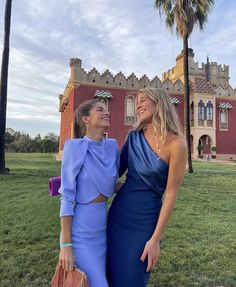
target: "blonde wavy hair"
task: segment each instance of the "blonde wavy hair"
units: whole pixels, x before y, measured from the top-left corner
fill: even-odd
[[[183,134],[180,125],[179,121],[178,116],[174,107],[169,98],[164,91],[156,88],[145,88],[139,90],[138,95],[143,94],[153,101],[155,103],[156,107],[155,111],[153,115],[152,124],[153,122],[154,133],[157,134],[158,129],[161,135],[160,140],[163,144],[165,142],[168,131],[169,132],[178,136],[183,137]],[[143,130],[147,127],[139,119],[135,125],[134,125],[133,129],[138,131]]]

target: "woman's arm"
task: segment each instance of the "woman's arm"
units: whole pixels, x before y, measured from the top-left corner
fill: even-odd
[[[161,210],[156,228],[152,238],[157,241],[160,241],[162,235],[164,231],[166,225],[171,215],[176,201],[177,195],[184,178],[184,174],[186,166],[187,154],[186,145],[184,141],[179,141],[173,144],[169,164],[169,169],[167,185],[164,196],[163,204]]]
[[[76,178],[84,162],[87,153],[88,143],[82,140],[77,139],[75,140],[67,140],[64,146],[63,153],[61,169],[61,186],[59,192],[61,195],[61,201],[60,216],[74,216],[74,206],[76,199]]]
[[[72,140],[68,140],[65,144],[63,152],[62,164],[61,169],[61,185],[60,189],[61,199],[60,215],[61,219],[61,249],[59,257],[59,261],[63,268],[67,271],[73,269],[74,262],[73,249],[71,245],[72,243],[71,232],[71,228],[72,218],[74,215],[74,206],[76,199],[76,178],[85,159],[86,154],[87,150],[87,145],[85,141]],[[78,157],[78,150],[81,153]],[[69,245],[70,246],[63,246],[63,244]]]
[[[170,150],[169,170],[168,177],[167,186],[165,192],[163,203],[158,220],[155,230],[152,236],[145,246],[141,259],[143,262],[148,255],[148,262],[147,271],[152,270],[156,263],[158,259],[160,252],[160,243],[161,237],[172,213],[176,200],[178,192],[183,181],[186,166],[187,154],[186,144],[185,144],[184,140],[178,139],[171,145]]]
[[[74,258],[72,246],[64,246],[63,248],[63,244],[70,244],[72,243],[71,234],[71,230],[72,216],[65,216],[61,217],[61,248],[59,257],[59,261],[61,265],[66,271],[71,270],[73,269],[74,265]]]

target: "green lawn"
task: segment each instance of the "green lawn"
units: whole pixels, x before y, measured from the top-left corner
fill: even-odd
[[[168,226],[163,240],[160,260],[156,269],[152,275],[149,287],[189,287],[194,286],[203,287],[230,287],[236,286],[236,230],[235,226],[236,218],[235,208],[236,204],[236,166],[224,165],[210,163],[194,162],[195,173],[186,175],[171,222]],[[48,197],[48,181],[49,177],[60,174],[60,162],[56,162],[51,154],[7,154],[7,165],[11,170],[11,174],[0,177],[0,287],[45,287],[49,285],[58,257],[59,217],[59,197],[52,198]]]

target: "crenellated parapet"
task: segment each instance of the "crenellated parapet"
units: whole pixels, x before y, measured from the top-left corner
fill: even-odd
[[[214,89],[216,93],[216,96],[221,97],[228,97],[235,98],[236,100],[236,89],[233,89],[229,84],[228,87],[224,87],[224,86],[220,84],[218,85],[214,88]]]
[[[121,72],[115,75],[114,75],[108,70],[101,74],[94,68],[87,72],[82,68],[82,61],[79,59],[72,58],[74,59],[70,59],[71,74],[70,76],[69,83],[76,84],[83,83],[90,84],[103,85],[107,85],[117,87],[129,88],[138,89],[150,86],[152,87],[161,88],[163,84],[161,80],[156,76],[153,79],[149,79],[145,73],[140,79],[133,73],[127,77]],[[178,89],[173,90],[180,90],[181,88],[178,82]]]
[[[82,66],[82,60],[75,58],[70,59],[70,64],[71,72],[69,80],[63,94],[59,96],[60,104],[60,112],[64,109],[68,103],[68,96],[73,88],[78,87],[82,84],[86,84],[98,86],[105,88],[106,87],[116,87],[134,90],[138,90],[142,88],[149,87],[159,88],[169,93],[184,93],[183,82],[183,51],[176,59],[176,66],[162,74],[162,82],[158,76],[151,79],[145,74],[139,78],[133,73],[126,77],[122,72],[118,72],[115,76],[108,69],[100,74],[96,68],[91,69],[90,71],[86,71]],[[209,62],[209,58],[207,56],[207,62],[199,66],[198,62],[193,62],[194,54],[192,48],[189,51],[189,71],[190,79],[198,78],[200,79],[209,81],[217,96],[220,97],[231,97],[236,98],[236,89],[233,89],[229,84],[229,66],[225,65],[219,65],[215,62]]]
[[[219,85],[219,84],[226,88],[228,87],[229,83],[229,66],[225,65],[219,65],[215,62],[211,62],[210,64],[209,62],[205,65],[206,69],[206,76],[209,82],[215,87]]]
[[[157,76],[151,79],[145,74],[139,78],[133,73],[126,77],[122,72],[118,72],[115,76],[108,70],[100,74],[95,67],[89,71],[85,71],[82,67],[82,63],[81,59],[73,58],[70,61],[71,74],[67,85],[64,91],[63,95],[59,95],[60,105],[60,112],[64,109],[68,103],[68,96],[72,88],[78,87],[82,84],[86,84],[99,86],[106,87],[116,87],[134,90],[138,90],[142,88],[148,87],[159,88],[169,93],[179,93],[184,94],[183,85],[182,81],[178,80],[173,82],[168,79],[163,81]]]
[[[79,85],[84,83],[86,84],[90,84],[107,86],[127,88],[134,89],[136,90],[141,88],[148,87],[162,88],[171,91],[176,91],[183,92],[183,84],[179,82],[175,83],[166,83],[166,81],[162,82],[156,75],[153,79],[149,79],[146,74],[139,78],[133,73],[127,77],[121,72],[114,75],[108,70],[100,74],[95,68],[87,72],[82,68],[82,61],[79,59],[72,58],[74,59],[70,59],[71,75],[70,74],[69,84]]]
[[[77,66],[81,67],[82,63],[82,61],[80,59],[76,58],[71,58],[70,61],[70,67]]]
[[[218,64],[215,62],[211,62],[209,61],[209,57],[207,57],[207,62],[200,65],[199,64],[198,62],[194,62],[194,54],[192,49],[189,49],[189,55],[188,59],[189,65],[189,75],[190,79],[196,77],[200,78],[205,79],[210,82],[213,86],[218,86],[216,85],[220,84],[225,87],[228,87],[229,83],[229,66],[225,65]],[[170,79],[170,80],[175,82],[179,78],[182,82],[184,77],[183,64],[183,52],[182,50],[181,54],[176,57],[176,65],[162,74],[162,80]]]

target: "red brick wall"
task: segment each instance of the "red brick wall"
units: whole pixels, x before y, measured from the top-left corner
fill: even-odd
[[[69,106],[68,104],[69,112],[69,126],[66,122],[66,108],[63,112],[61,118],[61,128],[60,149],[63,149],[65,139],[70,138],[71,134],[71,124],[73,120],[73,114],[76,107],[84,101],[89,99],[93,99],[95,94],[96,90],[101,90],[108,91],[112,93],[113,98],[108,100],[108,109],[111,115],[110,128],[108,132],[108,136],[116,139],[120,148],[121,148],[123,144],[127,134],[132,127],[132,125],[125,125],[125,99],[128,95],[132,95],[137,94],[137,91],[127,89],[115,88],[100,87],[85,85],[80,85],[80,87],[75,89],[70,95]],[[184,117],[183,112],[183,108],[184,104],[182,95],[171,94],[170,97],[175,97],[180,100],[180,104],[174,106],[176,107],[180,122],[183,126],[183,119]]]
[[[70,91],[72,92],[69,95],[69,103],[61,113],[61,117],[60,134],[60,150],[63,150],[65,140],[69,138],[71,138],[71,124],[73,120],[74,106],[74,91]]]
[[[80,87],[75,90],[75,108],[81,103],[86,100],[94,98],[94,95],[97,89],[98,90],[108,91],[112,93],[113,98],[108,100],[108,110],[111,116],[110,124],[110,128],[108,131],[108,136],[117,140],[120,148],[121,148],[124,142],[126,136],[128,132],[132,127],[132,125],[124,125],[125,107],[125,97],[129,94],[134,94],[134,92],[128,90],[116,88],[111,88],[103,87],[105,88],[98,87],[81,85]]]
[[[220,131],[219,126],[219,110],[217,107],[216,112],[216,143],[217,153],[222,154],[236,154],[236,100],[221,99],[217,98],[216,101],[216,108],[220,102],[226,102],[232,105],[233,107],[232,109],[228,110],[228,131]]]
[[[121,148],[128,132],[132,127],[132,125],[125,125],[125,99],[127,95],[134,95],[137,91],[119,88],[100,87],[85,85],[81,85],[80,87],[73,90],[69,96],[69,103],[65,110],[61,114],[60,141],[60,150],[63,149],[65,139],[70,138],[71,136],[71,125],[75,108],[83,101],[94,98],[95,90],[102,90],[112,92],[113,98],[108,100],[108,109],[111,115],[111,119],[110,121],[111,125],[108,134],[109,137],[117,139],[120,148]],[[216,98],[216,107],[221,102],[225,102],[230,103],[233,107],[228,113],[228,131],[219,131],[219,109],[216,110],[216,145],[218,154],[236,154],[236,101],[234,100]],[[170,94],[170,96],[178,99],[181,102],[175,106],[180,122],[183,128],[184,116],[184,97],[180,94]]]

